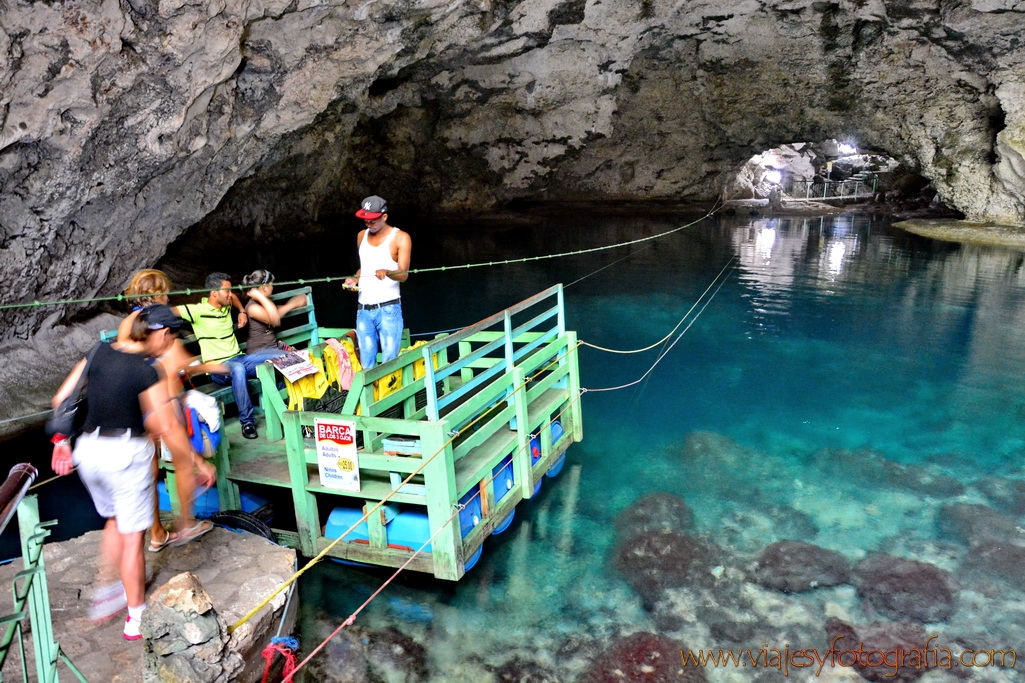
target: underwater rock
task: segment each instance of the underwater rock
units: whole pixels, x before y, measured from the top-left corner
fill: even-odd
[[[753,639],[755,635],[755,625],[747,622],[740,622],[733,620],[721,620],[708,624],[710,633],[714,639],[718,642],[745,643]]]
[[[691,531],[695,527],[693,510],[679,496],[666,492],[656,492],[642,497],[621,512],[615,520],[615,526],[621,538],[628,538],[646,531],[666,530],[671,531]]]
[[[861,676],[870,681],[891,681],[895,683],[902,683],[917,680],[926,672],[924,661],[918,663],[910,656],[906,656],[902,663],[896,661],[895,650],[924,650],[929,638],[921,625],[906,621],[890,622],[876,622],[859,626],[854,626],[832,617],[824,625],[830,646],[841,652],[835,654],[837,663],[846,666],[852,666]],[[870,659],[865,655],[858,655],[856,651],[890,653],[890,664],[883,663],[872,666],[884,655],[875,655]]]
[[[390,681],[400,681],[411,683],[428,680],[428,653],[424,647],[395,627],[381,629],[369,629],[360,631],[366,650],[366,657],[372,674],[378,679]]]
[[[925,623],[944,621],[954,612],[954,592],[950,573],[931,564],[883,554],[872,554],[854,568],[854,576],[858,594],[883,614],[892,618],[909,617]]]
[[[724,435],[711,431],[694,431],[688,435],[679,450],[679,455],[686,460],[693,460],[712,459],[722,463],[741,463],[751,458],[754,454],[752,450],[741,445]]]
[[[842,554],[812,544],[790,540],[785,540],[768,545],[758,558],[754,572],[754,581],[763,586],[788,593],[799,592],[846,583],[850,582],[850,563]]]
[[[1025,515],[1025,481],[1015,479],[997,478],[980,479],[976,484],[976,488],[986,496],[993,505],[1003,513],[1015,516]]]
[[[322,655],[312,660],[308,675],[312,680],[336,683],[371,683],[372,679],[362,640],[357,634],[345,629],[329,640]]]
[[[770,505],[750,508],[737,511],[722,519],[717,525],[716,538],[719,543],[736,551],[747,553],[754,553],[765,547],[766,543],[795,538],[809,538],[814,536],[820,531],[811,516],[785,505]]]
[[[689,433],[685,439],[669,447],[667,457],[678,460],[677,476],[684,490],[710,495],[735,496],[739,491],[743,491],[743,501],[750,505],[762,501],[778,500],[778,496],[768,497],[767,492],[778,478],[779,461],[768,454],[743,445],[717,432],[700,430]]]
[[[613,683],[638,681],[645,683],[701,683],[707,680],[703,671],[697,667],[683,665],[681,651],[689,649],[682,642],[652,633],[639,632],[612,643],[605,653],[589,667],[579,679],[580,683]]]
[[[618,545],[615,551],[614,564],[628,582],[641,596],[649,609],[667,588],[693,585],[711,585],[715,580],[712,570],[720,553],[716,546],[696,536],[670,531],[654,531],[640,534]]]
[[[871,449],[823,449],[813,455],[812,460],[822,467],[842,471],[844,478],[870,485],[879,485],[905,489],[915,492],[940,498],[947,498],[959,495],[964,492],[964,486],[956,479],[944,473],[938,466],[931,464],[919,464],[905,465],[885,458]]]
[[[985,542],[972,549],[966,557],[964,567],[968,569],[973,569],[997,578],[1020,590],[1025,590],[1025,548],[998,542]]]
[[[560,683],[561,677],[535,662],[516,657],[495,669],[495,679],[497,683]]]
[[[936,518],[938,529],[942,537],[959,542],[969,547],[973,547],[993,541],[1020,545],[1024,539],[1013,521],[992,508],[983,505],[958,503],[941,505]]]
[[[893,486],[901,487],[916,492],[940,498],[948,498],[960,495],[965,491],[964,485],[955,478],[938,471],[933,467],[928,465],[915,464],[903,466],[895,463],[897,467],[897,480],[892,482]]]
[[[309,679],[334,683],[370,683],[380,681],[415,683],[429,679],[428,658],[426,648],[395,627],[372,629],[355,626],[341,631],[328,640],[325,653],[311,661]],[[334,630],[333,625],[325,621],[318,621],[314,629],[317,634],[309,637],[323,638]]]

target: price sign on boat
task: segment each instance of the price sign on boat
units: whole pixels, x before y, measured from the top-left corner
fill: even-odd
[[[359,463],[355,437],[355,421],[315,419],[314,426],[318,465],[321,483],[324,487],[352,491],[360,491]]]

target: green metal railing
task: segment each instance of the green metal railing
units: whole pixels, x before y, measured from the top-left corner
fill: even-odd
[[[29,681],[29,672],[24,643],[24,619],[30,619],[34,655],[36,679],[42,683],[56,683],[59,679],[57,667],[61,660],[79,680],[85,682],[85,678],[69,659],[54,639],[43,553],[43,542],[50,534],[48,527],[55,525],[56,521],[40,522],[37,497],[24,495],[37,475],[36,468],[24,463],[15,466],[0,489],[0,534],[17,510],[24,568],[14,576],[12,583],[14,612],[0,618],[0,683],[4,680],[2,671],[12,644],[17,640],[23,681]]]
[[[313,557],[330,546],[329,556],[361,562],[428,572],[441,579],[457,580],[465,573],[465,562],[520,500],[533,497],[540,479],[571,444],[583,439],[576,334],[566,329],[562,285],[556,285],[454,334],[443,335],[388,362],[356,373],[341,414],[284,410],[282,418],[290,480],[296,516],[296,544],[303,554]],[[338,505],[363,506],[364,512],[384,500],[425,511],[430,528],[431,550],[410,558],[409,548],[388,545],[385,516],[375,513],[366,520],[368,539],[338,544],[323,535],[322,511]],[[331,489],[323,485],[317,472],[318,455],[314,441],[307,437],[318,419],[349,419],[362,437],[363,449],[359,452],[360,490]],[[480,500],[482,520],[462,537],[459,523],[450,523],[459,500],[477,490]],[[512,465],[516,486],[505,494],[496,496],[492,482],[495,468],[506,458]],[[375,399],[374,383],[398,372],[403,379],[392,393]],[[390,452],[387,440],[399,438],[417,442],[416,453]],[[529,445],[533,434],[539,439],[539,459],[535,462]],[[417,472],[417,480],[398,487],[396,480]],[[551,425],[557,418],[564,432],[554,439]]]

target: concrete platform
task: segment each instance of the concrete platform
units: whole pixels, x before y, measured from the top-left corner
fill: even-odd
[[[143,641],[127,642],[121,636],[124,613],[102,624],[92,624],[86,619],[96,573],[100,530],[75,539],[43,546],[56,641],[89,681],[134,682],[143,680]],[[258,536],[216,529],[189,545],[166,549],[159,553],[146,553],[148,567],[155,571],[147,595],[174,576],[187,571],[197,576],[213,601],[214,608],[228,625],[235,623],[295,572],[295,550],[274,544]],[[260,668],[255,677],[259,681],[263,663],[259,653],[276,633],[281,619],[286,619],[282,635],[291,635],[298,602],[297,596],[291,601],[287,615],[283,613],[289,591],[284,591],[234,634],[232,646],[247,660]],[[0,568],[0,615],[12,612],[11,580],[22,564],[19,560]],[[14,643],[0,680],[21,680],[19,658]],[[75,680],[74,675],[59,664],[61,680]],[[251,665],[238,680],[251,679]],[[25,635],[26,651],[31,652],[31,636]],[[35,680],[34,667],[30,661],[31,680]],[[17,530],[13,523],[7,533]]]

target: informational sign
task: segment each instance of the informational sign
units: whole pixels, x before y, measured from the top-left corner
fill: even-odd
[[[360,491],[359,461],[355,439],[355,422],[343,420],[314,419],[315,439],[321,484],[326,487],[351,491]]]

